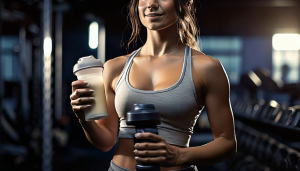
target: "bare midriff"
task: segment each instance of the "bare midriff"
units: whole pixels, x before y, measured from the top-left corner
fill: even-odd
[[[119,138],[118,145],[113,158],[113,162],[117,165],[130,170],[135,170],[135,166],[139,163],[135,160],[134,147],[134,140],[132,139]],[[161,171],[166,171],[180,169],[185,168],[190,166],[188,165],[186,166],[177,166],[171,167],[165,168],[167,167],[161,167]],[[176,147],[184,148],[186,147],[175,146],[177,145],[170,145]]]

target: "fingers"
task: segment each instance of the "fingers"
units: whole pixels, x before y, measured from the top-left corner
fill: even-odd
[[[72,100],[76,100],[78,97],[83,95],[86,96],[91,96],[94,92],[94,90],[87,88],[83,88],[85,89],[77,89],[70,95],[70,99]]]
[[[73,109],[74,112],[77,113],[84,111],[86,109],[90,108],[92,103],[94,102],[95,98],[93,97],[80,97],[82,98],[78,98],[74,100],[71,100],[71,105]]]
[[[73,110],[75,113],[80,112],[91,107],[91,105],[89,104],[85,105],[79,105],[73,106]]]
[[[142,150],[151,149],[149,150],[154,149],[165,149],[166,147],[164,143],[136,143],[134,147],[138,150]]]
[[[88,104],[92,104],[90,103],[94,102],[95,98],[93,97],[80,97],[82,98],[78,98],[76,99],[71,101],[71,105],[77,105]]]
[[[91,105],[94,100],[94,97],[90,97],[94,92],[95,91],[87,87],[89,87],[89,83],[83,80],[72,81],[72,94],[70,95],[71,103],[72,108],[75,114],[78,119],[83,121],[85,120],[84,111],[85,110],[91,108],[92,105]],[[82,96],[84,97],[79,97]]]
[[[164,141],[166,140],[162,137],[158,135],[153,133],[148,132],[146,133],[139,133],[135,134],[135,137],[139,139],[151,139],[155,141],[156,142]]]
[[[75,80],[77,81],[73,81],[71,85],[72,85],[72,92],[73,92],[77,89],[83,87],[88,87],[89,86],[88,82],[87,82],[83,80]]]
[[[161,156],[166,156],[166,151],[164,150],[134,150],[134,154],[137,156],[142,157],[146,157]]]
[[[136,161],[143,163],[160,163],[166,160],[166,157],[162,156],[157,157],[145,158],[139,157],[135,157]]]
[[[178,161],[177,162],[178,154],[178,147],[176,148],[169,145],[164,138],[156,134],[152,133],[141,133],[134,135],[139,139],[151,139],[157,142],[154,143],[150,142],[136,143],[134,146],[135,150],[134,151],[136,161],[143,163],[158,163],[162,166],[167,167],[174,166]]]

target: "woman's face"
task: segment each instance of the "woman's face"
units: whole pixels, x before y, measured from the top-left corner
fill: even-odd
[[[146,27],[151,30],[160,30],[168,27],[173,24],[177,21],[177,16],[174,4],[174,0],[139,0],[138,8],[140,21]]]

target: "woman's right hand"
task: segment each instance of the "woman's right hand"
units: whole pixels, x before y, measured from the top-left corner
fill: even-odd
[[[90,89],[89,86],[88,82],[86,82],[83,80],[72,81],[72,93],[70,96],[72,109],[76,116],[80,121],[85,121],[84,110],[89,108],[91,107],[91,103],[94,101],[94,97],[92,95],[94,92],[94,90]]]

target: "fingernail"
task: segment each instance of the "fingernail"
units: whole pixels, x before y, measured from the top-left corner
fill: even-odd
[[[85,106],[91,107],[91,105],[89,104]]]
[[[136,153],[137,150],[136,149],[132,152]]]
[[[136,161],[138,158],[139,157],[135,157]]]
[[[89,98],[94,100],[96,98],[93,97],[91,97]]]
[[[85,81],[82,83],[89,84],[87,83],[89,82]]]
[[[134,144],[134,148],[136,148],[136,144]]]
[[[94,92],[94,90],[92,89],[88,90],[91,92]]]
[[[139,135],[141,134],[137,133],[136,132],[135,137],[139,137]]]

